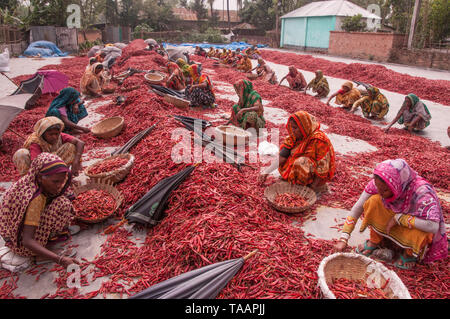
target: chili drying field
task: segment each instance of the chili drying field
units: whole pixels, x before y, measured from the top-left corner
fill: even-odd
[[[278,87],[259,80],[253,81],[255,89],[262,95],[268,132],[278,128],[281,140],[286,134],[285,124],[289,115],[298,110],[305,110],[317,117],[336,149],[336,174],[328,187],[329,191],[320,197],[310,211],[289,215],[274,210],[264,198],[264,188],[277,179],[274,175],[262,186],[258,181],[260,169],[268,164],[261,161],[239,171],[228,163],[201,163],[170,197],[165,218],[155,227],[147,229],[125,225],[108,235],[103,232],[105,228],[120,221],[125,211],[163,178],[177,173],[190,163],[174,164],[171,154],[177,141],[172,138],[172,132],[181,125],[171,116],[177,114],[210,120],[214,125],[226,124],[231,107],[237,100],[232,84],[246,76],[232,69],[213,67],[213,61],[195,57],[214,83],[218,108],[210,110],[192,109],[185,111],[176,108],[149,90],[142,75],[138,74],[126,80],[123,86],[141,85],[137,90],[119,93],[127,97],[123,105],[116,105],[113,94],[87,102],[89,116],[81,123],[89,127],[104,117],[123,116],[127,124],[120,135],[105,141],[88,134],[78,136],[86,143],[83,166],[87,166],[99,158],[104,158],[139,132],[159,121],[157,127],[129,151],[135,156],[135,163],[126,179],[116,186],[125,198],[117,215],[100,225],[81,225],[83,230],[62,245],[77,249],[77,256],[82,262],[81,288],[67,288],[68,273],[61,266],[53,264],[35,266],[18,275],[0,269],[0,298],[125,298],[163,280],[212,263],[243,256],[257,248],[258,253],[248,260],[217,298],[321,298],[317,284],[317,270],[321,260],[334,252],[333,244],[348,212],[371,177],[371,172],[377,163],[390,158],[404,158],[420,174],[430,181],[438,190],[447,223],[449,223],[450,194],[448,188],[450,178],[449,143],[444,137],[450,116],[449,100],[444,93],[450,90],[450,81],[436,81],[424,78],[419,81],[433,93],[424,98],[433,116],[431,129],[423,135],[413,135],[395,126],[385,135],[379,125],[362,117],[360,113],[352,114],[309,95],[292,91],[284,86]],[[401,270],[386,264],[397,273],[414,298],[450,298],[448,259],[428,265],[418,265],[414,270]],[[362,71],[351,66],[344,74],[332,70],[333,63],[308,57],[308,63],[297,60],[290,53],[262,50],[280,80],[286,73],[288,64],[297,66],[309,81],[315,68],[320,68],[329,79],[331,91],[337,90],[345,80],[359,80]],[[163,62],[158,54],[142,50],[142,41],[135,41],[126,48],[123,55],[113,67],[115,73],[131,67],[144,70],[159,69]],[[3,146],[0,151],[0,186],[6,188],[19,177],[10,158],[24,142],[8,130],[3,137]],[[395,85],[403,75],[389,69],[389,78],[362,79],[379,86],[392,104],[387,120],[394,117],[406,90]],[[22,113],[12,122],[11,128],[23,136],[31,134],[34,123],[44,116],[52,97],[44,94],[33,109]],[[69,75],[69,85],[78,88],[82,73],[89,60],[86,56],[58,60],[58,64],[45,65],[42,69],[54,69]],[[368,237],[368,232],[359,235],[356,229],[349,244],[354,247]],[[14,80],[25,80],[30,74],[22,74]],[[118,64],[127,58],[123,65]]]

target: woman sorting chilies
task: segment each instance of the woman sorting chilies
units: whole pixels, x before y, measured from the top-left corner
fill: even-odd
[[[264,110],[261,98],[258,92],[253,89],[253,84],[247,80],[240,80],[234,84],[234,88],[239,98],[238,104],[234,105],[233,106],[230,120],[232,124],[243,129],[254,128],[258,133],[260,128],[264,128],[265,124],[265,120],[263,116]]]
[[[326,183],[330,181],[334,175],[335,169],[335,153],[331,142],[324,132],[320,130],[320,123],[316,121],[315,117],[307,112],[303,111],[298,111],[289,117],[286,127],[289,134],[285,139],[280,148],[279,157],[279,161],[274,161],[270,167],[261,175],[261,181],[264,182],[266,178],[273,170],[278,169],[282,179],[294,184],[308,186],[318,192],[326,191]]]
[[[0,234],[8,248],[15,254],[22,257],[29,257],[38,261],[52,261],[65,267],[74,263],[79,264],[79,261],[64,254],[53,251],[49,244],[52,237],[68,229],[74,217],[73,207],[71,202],[74,198],[74,194],[70,191],[71,175],[69,167],[56,155],[48,153],[41,153],[32,162],[29,171],[8,189],[1,200],[0,211]]]
[[[60,157],[68,166],[72,166],[72,173],[76,177],[81,169],[81,158],[84,148],[84,142],[70,135],[63,133],[64,123],[56,117],[45,117],[37,122],[34,127],[34,131],[26,140],[22,148],[17,151],[13,156],[13,161],[18,170],[21,177],[28,172],[32,161],[42,153],[53,153]]]
[[[326,105],[329,105],[330,101],[335,97],[336,97],[335,102],[336,104],[340,105],[344,108],[351,108],[356,101],[361,98],[361,94],[359,90],[356,88],[354,88],[352,82],[348,81],[342,85],[341,89],[331,95],[327,101]]]
[[[373,173],[373,177],[366,186],[359,199],[352,209],[350,214],[347,218],[343,228],[341,237],[336,247],[337,251],[342,251],[346,248],[348,240],[359,218],[363,213],[363,218],[360,233],[369,227],[370,231],[370,238],[356,248],[356,252],[370,257],[378,248],[391,248],[398,251],[399,256],[393,264],[397,267],[403,269],[410,269],[418,262],[430,263],[448,257],[448,244],[442,208],[435,190],[432,185],[409,166],[404,159],[396,159],[385,161],[377,165]]]

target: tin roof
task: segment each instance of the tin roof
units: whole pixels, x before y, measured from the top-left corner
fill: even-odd
[[[353,16],[359,14],[361,14],[363,18],[378,19],[382,18],[363,8],[356,5],[349,1],[343,0],[331,0],[329,1],[323,1],[313,2],[306,5],[288,13],[280,18],[307,17],[330,16]]]

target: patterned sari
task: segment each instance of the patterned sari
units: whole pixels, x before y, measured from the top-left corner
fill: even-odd
[[[244,55],[241,59],[238,64],[237,69],[247,73],[248,71],[249,73],[252,69],[252,65],[251,61],[247,55]]]
[[[411,106],[403,111],[402,115],[398,121],[399,124],[409,123],[412,122],[415,117],[419,115],[420,119],[415,125],[414,129],[421,130],[430,125],[431,115],[426,105],[414,94],[411,93],[406,96],[411,102]]]
[[[46,117],[56,117],[61,119],[61,113],[59,109],[65,107],[66,109],[67,117],[71,122],[76,124],[82,119],[88,116],[88,113],[84,105],[85,104],[78,104],[78,113],[74,113],[73,107],[75,103],[80,103],[80,93],[72,87],[68,87],[61,90],[58,96],[52,101],[50,106],[46,113]]]
[[[1,201],[0,212],[0,234],[5,241],[5,245],[10,248],[13,252],[21,256],[28,257],[33,256],[33,252],[23,246],[22,239],[22,232],[25,218],[30,204],[35,199],[42,195],[42,187],[38,184],[37,179],[38,174],[43,175],[51,175],[65,172],[67,175],[67,181],[57,197],[47,198],[45,205],[42,209],[35,235],[35,240],[39,242],[42,246],[46,246],[52,233],[56,233],[61,231],[68,226],[74,216],[73,212],[73,208],[69,198],[73,198],[73,194],[69,191],[69,186],[71,182],[71,174],[69,169],[59,157],[53,154],[46,153],[42,153],[33,161],[29,171],[26,175],[21,178],[8,189]]]
[[[294,66],[290,66],[289,69],[289,73],[286,79],[288,81],[290,88],[294,90],[299,91],[306,87],[307,83],[302,73],[297,70]]]
[[[91,68],[85,71],[80,81],[80,89],[83,94],[87,95],[91,95],[91,92],[87,90],[89,88],[98,94],[100,94],[101,93],[104,82],[105,82],[101,75],[102,74],[96,74],[95,71],[100,65],[103,65],[100,63],[94,63]]]
[[[374,117],[378,119],[382,119],[389,111],[389,104],[386,97],[380,93],[379,89],[375,87],[371,87],[367,89],[369,96],[365,96],[358,100],[354,104],[354,108],[361,106],[363,114],[366,118]]]
[[[254,105],[257,101],[261,102],[261,98],[258,92],[254,91],[252,82],[245,80],[240,80],[234,84],[234,89],[238,92],[239,98],[239,104],[233,105],[232,111],[236,116],[241,109],[254,107]],[[241,119],[238,119],[238,122],[241,128],[246,129],[250,127],[257,129],[265,127],[265,120],[263,116],[264,112],[262,107],[257,111],[250,111],[244,113]]]
[[[346,81],[342,86],[342,91],[339,91],[338,95],[336,97],[336,104],[341,105],[346,108],[351,108],[356,101],[361,98],[361,94],[359,90],[355,88],[353,88],[353,86],[352,82]],[[344,87],[347,87],[349,91],[345,92],[343,92]]]
[[[436,193],[433,187],[428,181],[421,177],[402,159],[387,160],[377,165],[373,174],[380,177],[394,194],[391,198],[385,199],[378,196],[380,203],[382,203],[381,208],[375,209],[370,209],[370,203],[365,202],[364,219],[361,228],[361,232],[369,225],[375,233],[391,240],[401,247],[412,251],[412,254],[427,263],[448,257],[448,244],[443,212]],[[439,230],[434,234],[426,233],[413,227],[414,217],[439,223]],[[394,226],[388,235],[385,230],[387,223],[395,214],[404,214],[408,226]],[[365,192],[377,196],[378,190],[373,179],[366,185]],[[375,200],[376,196],[372,196],[369,200]]]
[[[198,84],[207,83],[206,88],[194,87],[191,91],[189,85],[185,91],[186,98],[191,101],[191,106],[201,106],[204,108],[209,107],[213,107],[215,102],[215,96],[213,86],[209,76],[200,74],[199,68],[197,64],[192,64],[189,69],[190,75],[193,81],[193,84]]]
[[[284,148],[291,152],[285,164],[279,167],[279,171],[283,179],[288,181],[293,184],[308,185],[312,183],[317,175],[323,182],[317,186],[323,185],[334,176],[335,168],[335,156],[334,149],[330,141],[324,132],[320,130],[320,123],[316,121],[315,117],[304,111],[298,111],[289,117],[286,127],[288,131],[289,135],[281,146],[280,151]],[[294,120],[302,133],[302,139],[298,140],[294,133],[291,124],[291,120]]]
[[[177,59],[176,63],[180,68],[181,69],[183,74],[185,77],[189,77],[190,75],[190,67],[184,59],[180,58],[178,59]]]
[[[168,62],[167,65],[168,71],[170,75],[167,81],[166,82],[166,86],[169,88],[180,91],[185,89],[185,79],[181,70],[177,64],[172,62]]]
[[[313,92],[317,93],[319,98],[326,97],[330,91],[328,82],[324,76],[322,71],[317,69],[316,73],[316,77],[309,82],[307,86],[307,89],[311,88]]]
[[[33,143],[38,144],[43,152],[56,154],[60,158],[68,165],[72,164],[76,154],[76,146],[71,143],[63,143],[60,135],[57,142],[57,144],[49,144],[42,136],[50,127],[59,126],[60,132],[62,132],[65,124],[59,119],[55,117],[45,117],[37,122],[34,127],[34,132],[28,137],[23,146],[23,148],[19,149],[13,156],[13,162],[17,168],[21,176],[28,172],[31,164],[30,147]]]

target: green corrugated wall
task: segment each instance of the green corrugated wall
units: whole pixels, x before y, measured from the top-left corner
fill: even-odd
[[[281,48],[286,45],[304,47],[324,48],[328,48],[330,35],[329,31],[335,30],[336,18],[335,16],[326,16],[322,17],[309,17],[287,18],[282,19],[281,37],[280,44]]]

